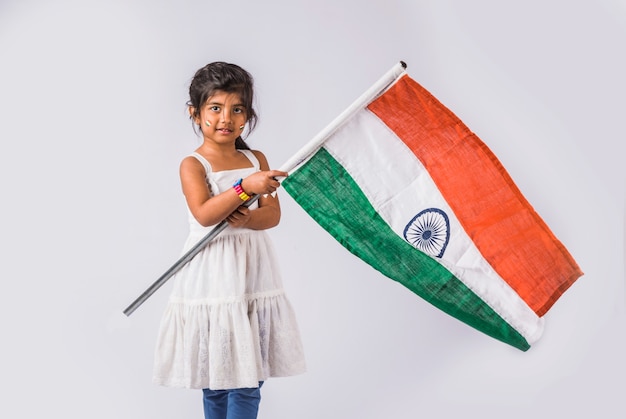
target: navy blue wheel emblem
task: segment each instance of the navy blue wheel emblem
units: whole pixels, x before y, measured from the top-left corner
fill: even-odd
[[[436,208],[430,208],[422,211],[415,216],[407,225],[404,230],[404,238],[417,249],[432,256],[440,258],[444,253],[449,241],[450,233],[450,229],[449,218],[445,212]]]

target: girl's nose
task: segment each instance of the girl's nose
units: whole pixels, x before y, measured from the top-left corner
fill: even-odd
[[[229,112],[225,109],[223,109],[221,115],[222,122],[230,122],[230,112]]]

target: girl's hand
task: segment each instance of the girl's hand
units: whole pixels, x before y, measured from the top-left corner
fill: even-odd
[[[249,221],[251,216],[251,212],[249,208],[244,206],[239,206],[234,212],[229,215],[226,219],[230,227],[239,228],[244,227]]]
[[[248,195],[257,195],[261,194],[264,195],[274,193],[281,183],[275,178],[283,178],[288,176],[287,172],[276,170],[269,170],[257,172],[249,176],[242,180],[241,186]]]

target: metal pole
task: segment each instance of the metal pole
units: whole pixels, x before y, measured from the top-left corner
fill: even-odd
[[[123,311],[126,316],[130,316],[137,308],[155,292],[181,268],[200,252],[207,244],[209,242],[222,232],[228,225],[227,221],[223,220],[173,264],[172,266],[132,303]],[[242,205],[248,207],[259,199],[259,195],[253,195],[251,198]]]

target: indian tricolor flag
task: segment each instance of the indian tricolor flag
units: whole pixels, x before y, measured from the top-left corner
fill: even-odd
[[[542,335],[543,316],[582,273],[575,261],[524,197],[495,155],[447,108],[405,73],[405,64],[399,63],[287,163],[283,168],[291,173],[281,184],[303,209],[348,250],[386,276],[398,282],[443,311],[494,338],[525,351]]]

